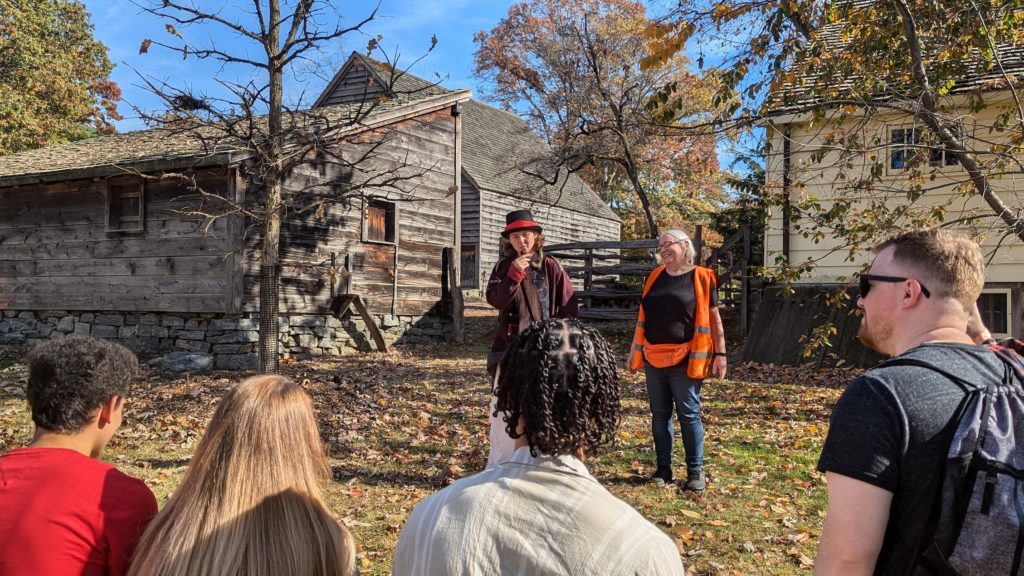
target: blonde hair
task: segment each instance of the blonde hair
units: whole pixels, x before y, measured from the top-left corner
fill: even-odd
[[[664,232],[661,236],[667,235],[673,237],[676,241],[680,241],[684,242],[684,249],[687,255],[688,263],[695,264],[697,260],[696,250],[690,237],[686,232],[680,229],[671,229]]]
[[[179,488],[149,526],[137,547],[129,575],[166,576],[232,575],[269,576],[289,574],[300,576],[350,575],[354,570],[355,544],[349,532],[331,515],[322,499],[321,486],[330,476],[329,463],[323,449],[311,401],[303,389],[285,377],[266,375],[246,379],[226,393],[198,444]]]
[[[950,297],[959,301],[967,312],[971,311],[984,286],[985,278],[985,262],[979,245],[961,232],[938,228],[912,230],[899,233],[878,244],[873,250],[876,254],[889,247],[893,247],[893,261],[910,269],[930,289],[938,296]]]

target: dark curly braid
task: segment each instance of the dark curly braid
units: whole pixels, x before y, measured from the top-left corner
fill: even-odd
[[[582,448],[591,454],[613,441],[620,417],[619,382],[614,354],[606,341],[596,330],[574,319],[553,318],[533,324],[511,341],[502,359],[495,394],[497,398],[495,416],[502,414],[508,434],[513,438],[526,436],[533,456],[543,453],[548,455],[575,454]],[[522,435],[516,432],[521,417],[524,424]]]

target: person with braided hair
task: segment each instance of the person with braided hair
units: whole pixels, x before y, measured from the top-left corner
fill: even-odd
[[[584,574],[621,575],[684,575],[680,554],[671,539],[626,503],[614,498],[589,472],[583,461],[614,441],[620,420],[619,383],[614,352],[597,331],[574,319],[553,318],[532,324],[512,338],[499,367],[495,390],[497,411],[515,445],[515,451],[497,466],[458,481],[417,504],[402,530],[394,557],[392,573],[401,576],[521,574],[544,575]]]

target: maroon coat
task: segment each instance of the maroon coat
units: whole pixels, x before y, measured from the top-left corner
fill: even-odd
[[[516,312],[515,295],[519,292],[521,284],[526,275],[526,271],[520,271],[512,265],[514,259],[504,258],[497,263],[489,278],[486,291],[486,298],[489,303],[500,311],[498,329],[491,352],[503,352],[507,346],[508,341],[516,332],[517,326],[510,322]],[[569,277],[554,258],[544,256],[543,267],[549,298],[549,317],[574,318],[578,316],[578,303]]]

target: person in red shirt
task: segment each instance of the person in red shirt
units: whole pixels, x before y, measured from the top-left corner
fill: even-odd
[[[30,353],[27,396],[36,430],[30,445],[0,455],[0,576],[28,575],[39,576],[116,576],[126,574],[135,544],[157,510],[156,498],[144,483],[97,459],[121,424],[125,398],[138,366],[135,356],[121,345],[82,335],[71,335],[41,344]]]

